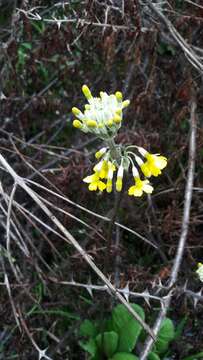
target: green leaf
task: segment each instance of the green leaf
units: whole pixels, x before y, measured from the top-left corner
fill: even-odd
[[[108,360],[139,360],[138,357],[132,354],[131,354],[124,352],[119,352],[121,353],[117,353],[110,359]]]
[[[21,43],[21,47],[23,47],[25,49],[31,50],[32,48],[32,44],[28,42],[23,42],[25,43]]]
[[[80,345],[82,349],[89,353],[93,356],[95,356],[96,352],[97,352],[97,348],[95,340],[91,338],[88,342],[85,342],[79,341],[79,345]]]
[[[181,336],[184,328],[188,319],[188,316],[187,316],[183,317],[183,318],[177,326],[176,329],[174,337],[175,341],[176,340]]]
[[[96,343],[99,349],[108,357],[112,356],[115,352],[117,350],[118,342],[118,335],[116,332],[112,331],[110,332],[105,332],[101,334],[97,335],[96,339]]]
[[[192,355],[183,359],[184,360],[191,360],[202,359],[203,357],[203,352],[199,352],[201,353],[198,353],[194,355]]]
[[[118,351],[123,352],[131,352],[135,346],[136,342],[141,331],[141,326],[138,322],[129,312],[124,305],[120,304],[113,309],[112,314],[112,320],[113,330],[118,333],[119,337]],[[132,307],[137,314],[144,320],[145,317],[143,309],[140,306],[136,304],[131,304]]]
[[[155,344],[156,351],[160,354],[164,353],[167,349],[170,341],[174,339],[175,335],[175,332],[173,323],[170,318],[166,318],[163,322],[159,333],[158,338]]]
[[[86,320],[84,321],[83,321],[80,327],[80,330],[79,331],[81,336],[94,337],[96,336],[97,332],[95,325],[90,320]]]
[[[162,354],[166,352],[168,348],[169,344],[169,342],[162,339],[158,339],[155,345],[155,348],[158,354]]]
[[[175,331],[173,323],[171,319],[167,318],[165,318],[161,326],[161,328],[158,337],[165,340],[165,341],[169,341],[168,342],[174,339],[175,333]]]
[[[160,358],[156,353],[152,352],[150,352],[147,359],[150,360],[160,360]]]

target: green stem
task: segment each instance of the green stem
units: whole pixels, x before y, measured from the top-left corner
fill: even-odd
[[[116,161],[120,159],[120,150],[119,152],[118,147],[115,143],[114,138],[108,138],[110,139],[106,140],[106,143],[109,148],[110,152],[112,158],[116,160]]]
[[[111,218],[109,225],[107,236],[107,244],[105,261],[105,265],[106,271],[108,271],[111,261],[111,250],[113,234],[114,230],[114,226],[120,204],[121,198],[121,193],[116,193],[114,201],[114,206]],[[109,148],[110,154],[112,159],[120,163],[121,156],[119,146],[117,146],[114,140],[114,138],[109,138],[106,142],[106,143]]]

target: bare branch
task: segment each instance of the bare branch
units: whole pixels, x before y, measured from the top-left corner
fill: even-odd
[[[177,250],[172,270],[168,287],[170,290],[174,285],[177,279],[184,252],[188,231],[190,216],[191,203],[192,199],[193,188],[194,176],[195,165],[196,143],[196,102],[194,97],[191,102],[190,121],[190,132],[189,153],[188,168],[187,181],[185,191],[185,195],[183,216],[181,233]],[[164,305],[160,312],[156,321],[153,328],[156,338],[159,332],[162,322],[166,315],[172,299],[173,293],[173,289],[169,291],[168,296],[164,300]],[[141,355],[140,360],[146,360],[149,353],[154,343],[154,339],[147,338],[144,348]]]
[[[13,178],[16,184],[20,186],[37,204],[41,209],[65,236],[67,242],[72,244],[75,248],[89,265],[98,276],[107,286],[109,290],[128,310],[133,316],[142,326],[149,335],[154,339],[154,334],[150,328],[140,317],[133,309],[129,303],[126,300],[117,290],[101,271],[95,264],[90,257],[71,234],[46,206],[40,199],[34,191],[25,183],[24,179],[19,176],[12,168],[0,153],[0,162],[10,174]]]

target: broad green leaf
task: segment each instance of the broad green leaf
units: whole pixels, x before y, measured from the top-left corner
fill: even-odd
[[[112,320],[113,330],[118,333],[119,337],[118,351],[121,352],[131,352],[134,348],[142,327],[141,326],[138,322],[129,312],[124,305],[120,304],[113,309],[112,314]],[[132,307],[137,314],[144,320],[145,317],[143,309],[138,305],[136,304],[131,304]]]
[[[82,348],[84,350],[93,356],[95,356],[97,349],[96,343],[94,339],[91,338],[88,342],[84,342],[80,341],[79,344]]]
[[[131,354],[124,352],[119,352],[121,353],[117,353],[110,359],[108,360],[139,360],[138,357],[132,354]]]
[[[169,342],[169,341],[173,340],[175,335],[175,331],[173,323],[171,319],[167,318],[163,321],[158,337],[165,340]]]
[[[152,352],[150,352],[147,359],[150,360],[160,360],[160,358],[156,353]]]
[[[168,348],[169,342],[174,339],[175,335],[175,332],[173,322],[168,318],[167,318],[164,320],[159,333],[158,338],[155,344],[156,351],[160,354],[164,353]]]
[[[158,338],[158,339],[155,345],[155,348],[158,354],[162,354],[166,352],[168,348],[169,344],[169,342],[163,339]]]
[[[81,336],[94,337],[96,336],[97,332],[95,325],[89,320],[84,320],[81,325],[80,328],[80,334]]]
[[[108,357],[112,356],[115,352],[117,350],[118,342],[118,335],[116,332],[112,331],[110,332],[105,332],[101,334],[97,335],[96,339],[95,340],[98,348]]]

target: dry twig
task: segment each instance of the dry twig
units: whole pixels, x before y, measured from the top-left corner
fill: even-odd
[[[178,276],[184,252],[188,231],[188,226],[190,218],[190,211],[192,198],[194,177],[195,164],[196,144],[196,102],[194,97],[191,102],[190,123],[190,134],[189,153],[188,168],[187,181],[185,191],[184,210],[183,212],[182,227],[178,247],[175,258],[168,286],[169,290],[168,296],[164,300],[164,305],[159,314],[154,325],[153,330],[156,336],[157,337],[162,323],[166,315],[170,305],[172,299],[173,293],[173,288]],[[149,353],[154,343],[155,339],[148,338],[145,343],[143,351],[141,355],[140,360],[146,360]]]

